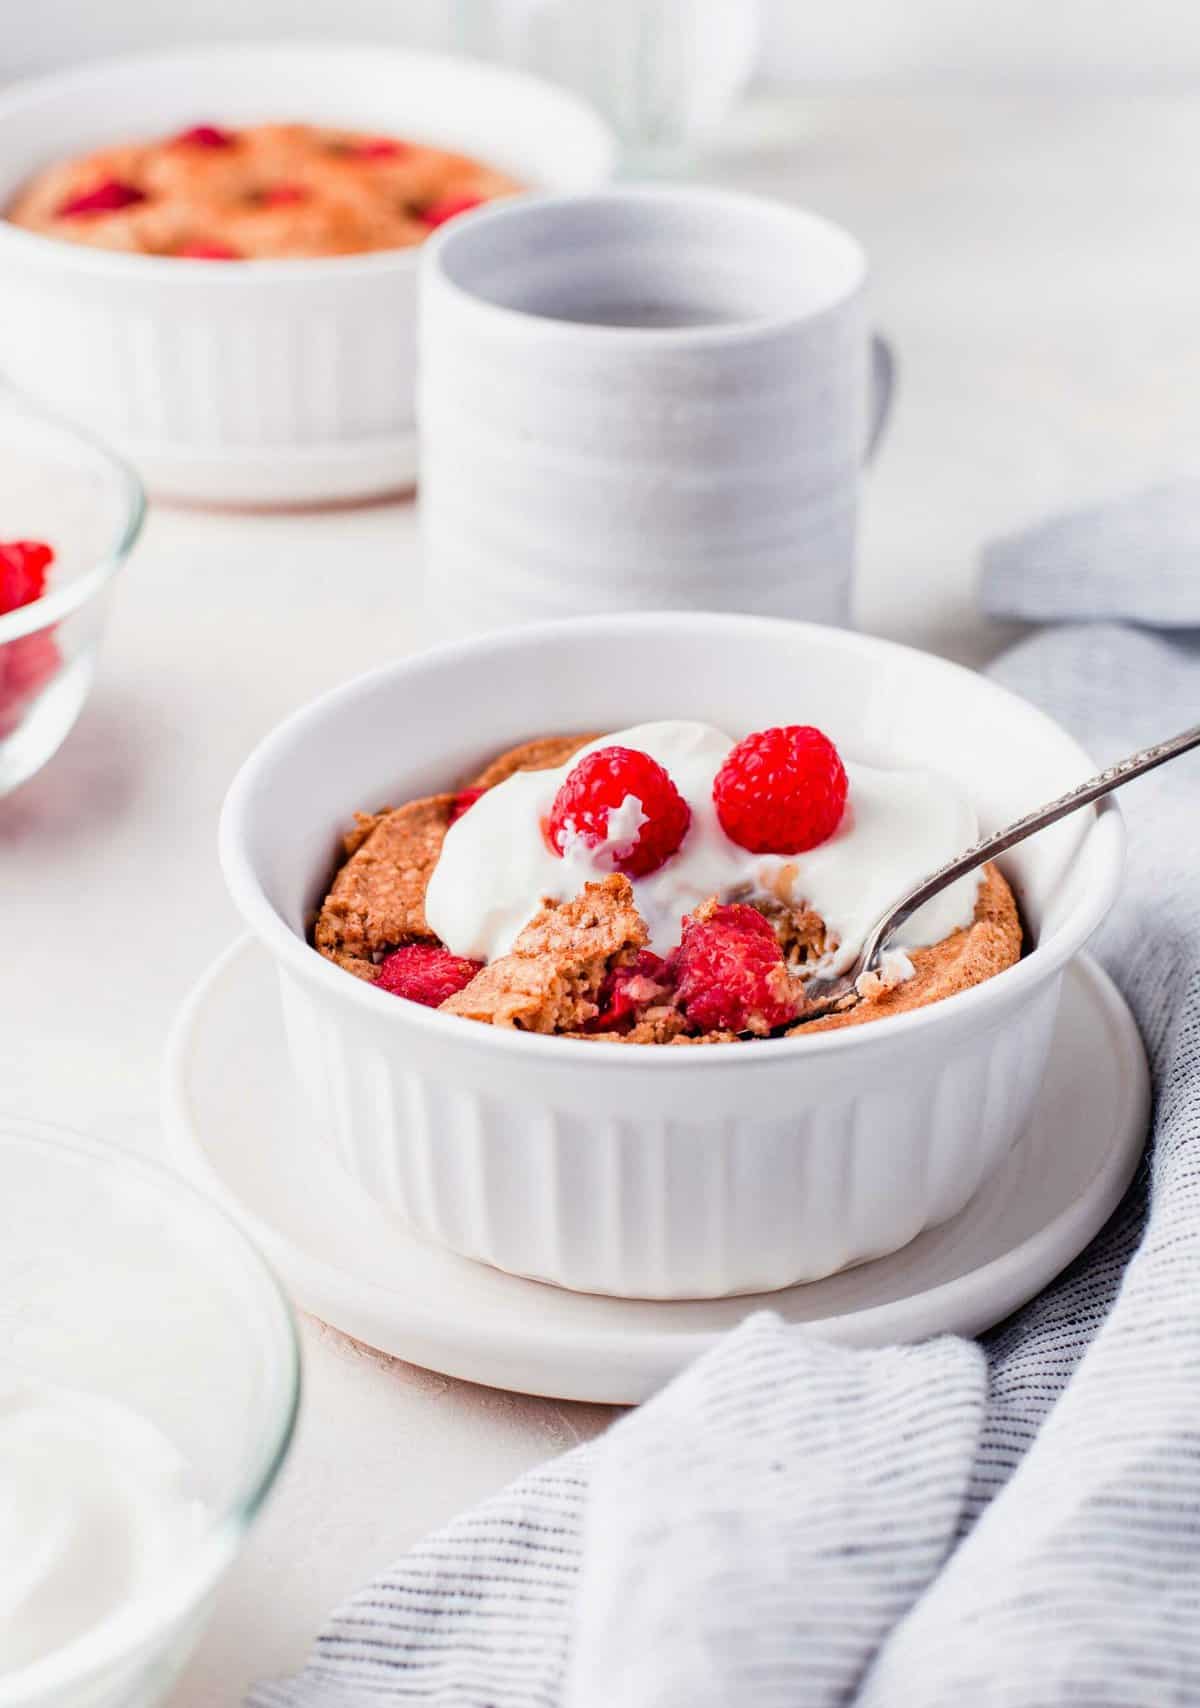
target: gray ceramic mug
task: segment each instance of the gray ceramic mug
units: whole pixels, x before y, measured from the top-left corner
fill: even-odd
[[[451,224],[428,246],[422,265],[418,408],[422,442],[422,517],[426,608],[434,631],[445,636],[547,617],[633,609],[739,610],[843,624],[849,617],[861,469],[882,430],[893,382],[890,353],[867,332],[863,299],[867,260],[856,239],[819,216],[745,194],[700,188],[629,187],[582,195],[521,198]]]

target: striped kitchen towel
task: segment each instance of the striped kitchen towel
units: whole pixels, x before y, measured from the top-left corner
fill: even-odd
[[[1187,759],[1138,783],[1129,799],[1130,856],[1127,889],[1095,947],[1137,1014],[1155,1074],[1156,1106],[1149,1158],[1111,1223],[1053,1287],[979,1344],[956,1339],[868,1352],[831,1348],[758,1314],[603,1438],[524,1478],[401,1560],[333,1615],[302,1675],[254,1690],[254,1708],[360,1708],[414,1701],[460,1708],[780,1708],[854,1702],[870,1708],[1049,1708],[1069,1704],[1200,1704],[1200,761]],[[994,673],[1064,722],[1099,759],[1111,759],[1200,718],[1200,491],[1173,489],[1005,541],[987,554],[984,597],[990,611],[1053,623],[1006,654]]]

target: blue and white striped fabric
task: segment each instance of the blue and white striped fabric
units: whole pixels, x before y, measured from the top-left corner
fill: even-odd
[[[457,1708],[770,1708],[855,1703],[872,1708],[1055,1708],[1059,1703],[1153,1708],[1200,1701],[1200,758],[1168,768],[1134,786],[1128,889],[1096,947],[1138,1015],[1157,1089],[1152,1151],[1123,1205],[1087,1251],[1044,1295],[978,1345],[955,1339],[874,1352],[831,1349],[758,1315],[605,1437],[530,1475],[402,1560],[335,1614],[298,1679],[257,1687],[254,1708],[359,1708],[417,1700]],[[1200,491],[1103,513],[1007,541],[989,555],[985,585],[990,610],[1057,622],[1007,654],[995,673],[1069,725],[1098,758],[1112,758],[1200,719]],[[1075,619],[1128,616],[1143,627]]]

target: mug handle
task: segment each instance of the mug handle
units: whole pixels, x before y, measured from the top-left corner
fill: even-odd
[[[870,369],[871,397],[870,423],[864,454],[864,461],[869,463],[874,458],[890,417],[896,381],[896,360],[893,346],[879,334],[873,334],[871,340]]]

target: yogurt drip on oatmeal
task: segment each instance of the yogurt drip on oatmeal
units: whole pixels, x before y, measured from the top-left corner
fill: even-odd
[[[557,769],[515,774],[485,794],[449,829],[424,902],[430,927],[454,954],[489,961],[507,953],[544,898],[564,901],[613,869],[612,852],[635,837],[642,818],[640,803],[630,796],[609,817],[607,842],[596,847],[570,840],[561,859],[552,852],[540,830],[562,782],[584,754],[613,745],[644,751],[664,767],[691,809],[691,824],[679,851],[648,877],[631,879],[636,903],[650,933],[650,948],[663,955],[680,941],[682,916],[715,894],[721,901],[767,899],[808,906],[820,915],[839,946],[822,961],[821,972],[839,973],[851,964],[872,924],[906,889],[978,839],[978,820],[967,797],[952,779],[925,770],[884,770],[843,760],[849,781],[848,803],[839,828],[828,841],[801,855],[754,854],[731,841],[722,829],[711,797],[714,778],[735,740],[706,723],[672,720],[639,725],[598,738]],[[896,949],[933,945],[973,920],[980,879],[978,872],[960,880],[917,911],[897,935]],[[895,977],[905,969],[897,958]]]
[[[144,1592],[162,1587],[167,1574],[204,1533],[205,1509],[189,1490],[186,1462],[152,1423],[115,1401],[7,1373],[0,1366],[0,1679],[57,1651]]]

